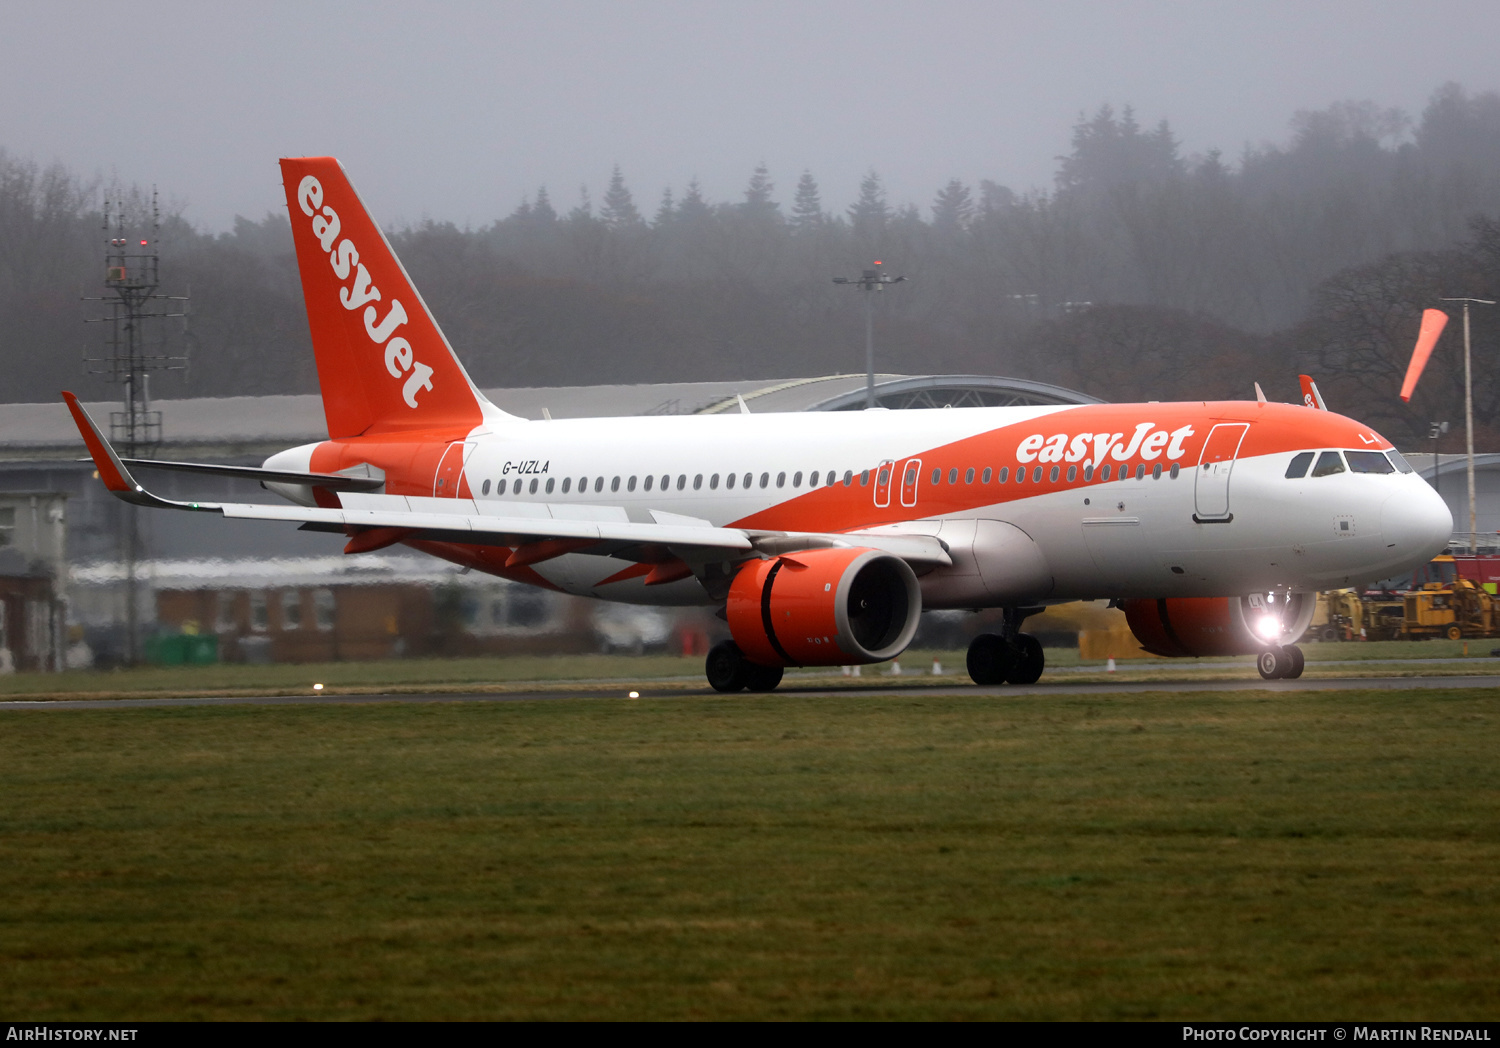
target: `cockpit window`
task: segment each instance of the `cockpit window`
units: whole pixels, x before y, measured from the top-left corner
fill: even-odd
[[[1314,452],[1301,452],[1294,456],[1287,469],[1285,475],[1286,479],[1300,479],[1305,477],[1309,466],[1314,458]]]
[[[1396,449],[1392,449],[1386,453],[1399,472],[1404,473],[1408,473],[1415,472],[1413,468]]]
[[[1324,451],[1319,456],[1311,475],[1314,478],[1327,476],[1339,473],[1345,472],[1345,466],[1338,451]]]
[[[1347,450],[1345,454],[1351,471],[1357,473],[1365,473],[1388,474],[1396,471],[1390,461],[1383,453],[1371,451]]]

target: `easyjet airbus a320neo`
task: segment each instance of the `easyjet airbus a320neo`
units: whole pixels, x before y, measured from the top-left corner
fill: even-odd
[[[300,158],[281,161],[330,439],[275,454],[260,468],[183,464],[185,468],[260,479],[288,505],[181,503],[158,498],[139,484],[71,394],[64,394],[109,491],[135,504],[300,524],[344,536],[351,555],[400,544],[507,579],[612,601],[719,608],[733,636],[709,652],[706,676],[721,691],[774,689],[785,667],[847,665],[891,660],[911,641],[923,609],[1004,608],[1003,633],[979,636],[968,651],[968,668],[976,683],[1033,683],[1044,669],[1042,648],[1021,626],[1048,602],[1116,599],[1144,649],[1166,657],[1256,653],[1264,677],[1297,676],[1303,662],[1293,642],[1307,626],[1315,591],[1385,578],[1432,557],[1450,538],[1450,511],[1385,438],[1358,422],[1309,404],[1206,402],[528,421],[496,409],[474,386],[336,159]]]

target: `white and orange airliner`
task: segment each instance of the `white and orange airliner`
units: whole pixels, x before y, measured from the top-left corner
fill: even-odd
[[[177,468],[259,479],[289,505],[185,503],[158,498],[140,484],[71,394],[64,394],[108,490],[134,504],[299,524],[342,535],[351,554],[402,544],[506,579],[619,602],[717,607],[732,634],[707,655],[707,680],[719,691],[774,689],[786,666],[852,665],[893,659],[909,645],[924,609],[1004,608],[1004,632],[977,637],[967,654],[976,683],[1033,683],[1044,669],[1043,649],[1021,626],[1049,602],[1118,600],[1144,649],[1167,657],[1257,653],[1263,677],[1297,676],[1303,663],[1294,641],[1307,628],[1315,591],[1385,578],[1429,559],[1450,539],[1450,511],[1385,438],[1358,422],[1323,409],[1314,389],[1303,404],[1199,402],[531,421],[496,409],[475,387],[335,158],[282,159],[281,163],[330,439],[275,454],[260,468],[178,463]]]

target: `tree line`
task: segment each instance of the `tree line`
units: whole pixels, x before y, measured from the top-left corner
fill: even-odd
[[[1245,397],[1258,379],[1272,396],[1292,400],[1298,371],[1314,373],[1334,407],[1369,420],[1409,447],[1435,418],[1459,419],[1460,354],[1441,348],[1411,407],[1394,399],[1421,310],[1445,295],[1492,297],[1500,290],[1500,95],[1445,85],[1417,118],[1364,101],[1295,114],[1286,142],[1247,148],[1232,162],[1216,151],[1187,157],[1166,122],[1144,127],[1129,108],[1080,116],[1051,188],[1020,193],[990,180],[946,182],[925,207],[890,202],[876,170],[863,177],[854,205],[833,214],[812,171],[779,180],[761,164],[735,201],[710,201],[694,180],[641,203],[617,166],[596,201],[586,188],[563,204],[545,186],[477,230],[430,222],[391,232],[392,242],[477,382],[489,386],[783,377],[863,369],[861,293],[832,284],[880,259],[886,272],[911,278],[878,298],[879,366],[884,371],[1006,374],[1057,382],[1114,400]],[[45,400],[66,386],[103,398],[114,394],[81,363],[101,350],[99,331],[79,321],[102,310],[79,297],[102,294],[105,196],[143,227],[149,210],[140,191],[94,185],[65,170],[0,153],[0,352],[9,369],[8,401]],[[317,389],[287,216],[274,213],[213,235],[169,214],[157,232],[165,290],[191,294],[191,317],[163,332],[192,364],[153,380],[156,396],[217,396]],[[1493,376],[1500,317],[1476,319],[1476,415],[1491,438],[1500,427],[1500,380]]]

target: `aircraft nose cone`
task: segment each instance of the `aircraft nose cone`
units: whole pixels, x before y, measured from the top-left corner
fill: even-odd
[[[1396,553],[1409,556],[1415,561],[1427,560],[1441,552],[1449,544],[1454,523],[1447,505],[1437,493],[1424,486],[1421,490],[1391,496],[1384,502],[1381,512],[1381,528],[1384,543]]]

